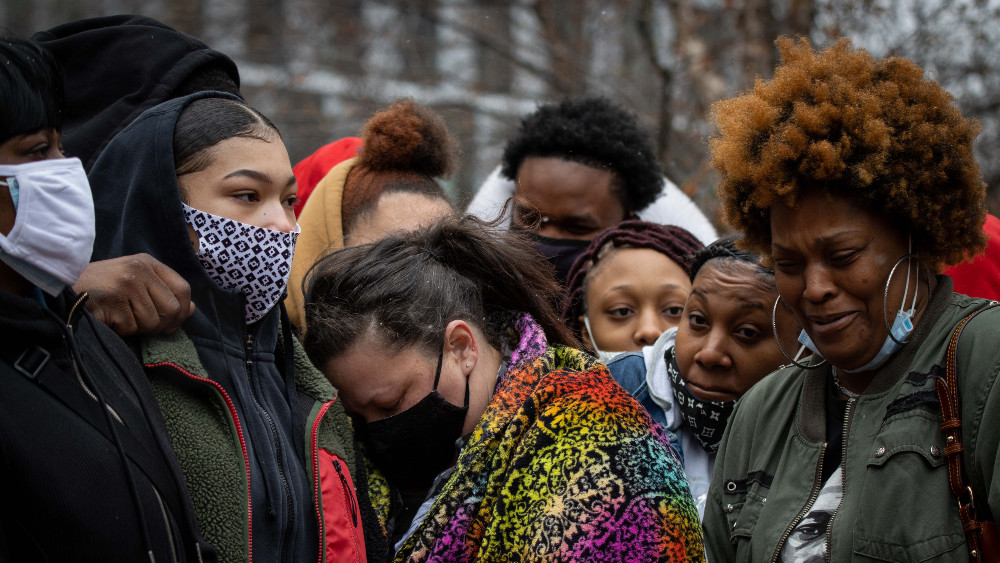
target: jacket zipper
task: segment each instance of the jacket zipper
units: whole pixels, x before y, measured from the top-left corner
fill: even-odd
[[[155,487],[151,487],[156,497],[164,523],[166,529],[168,541],[171,548],[172,561],[178,562],[178,560],[173,532],[167,512],[161,496],[159,492]]]
[[[71,347],[75,348],[75,342],[73,338],[73,326],[72,322],[76,312],[79,308],[88,298],[88,294],[84,293],[78,297],[76,301],[70,309],[65,322],[67,339],[67,344]],[[99,403],[98,397],[86,384],[82,377],[80,370],[75,358],[75,354],[71,353],[70,360],[73,367],[75,377],[79,385],[92,400]],[[110,413],[118,423],[124,425],[123,420],[111,405],[106,403],[106,407]]]
[[[310,448],[312,456],[315,507],[319,525],[319,563],[323,563],[328,559],[325,553],[326,539],[324,511],[322,505],[322,491],[319,461],[318,430],[323,419],[328,410],[334,403],[336,399],[323,404],[313,421],[310,436]],[[354,525],[351,535],[354,542],[355,561],[361,561],[357,538],[358,516],[360,510],[356,499],[338,460],[333,460],[333,464],[340,478],[341,483],[348,500],[348,508],[352,513],[352,521]]]
[[[318,563],[322,563],[326,559],[325,554],[325,523],[324,512],[322,506],[322,491],[319,466],[318,429],[323,418],[326,412],[333,403],[332,401],[323,404],[313,422],[310,434],[310,451],[312,459],[313,484],[314,488],[313,493],[319,532],[319,550]]]
[[[285,561],[286,551],[294,524],[294,509],[289,485],[285,473],[283,462],[283,453],[278,433],[272,418],[258,399],[257,392],[252,373],[253,361],[251,356],[253,347],[253,335],[246,331],[245,363],[247,376],[251,391],[251,395],[256,406],[263,415],[269,427],[276,454],[276,459],[283,492],[285,496],[286,514],[287,524],[283,535],[279,557],[279,561]]]
[[[350,511],[354,527],[357,527],[358,523],[357,519],[358,505],[356,500],[346,478],[343,473],[341,465],[338,460],[333,460],[333,464],[342,484],[342,487],[348,500],[348,510]]]
[[[828,444],[825,441],[822,446],[816,471],[814,478],[814,484],[809,497],[805,505],[789,525],[784,532],[777,543],[776,550],[771,560],[772,563],[776,563],[779,559],[782,548],[788,537],[815,502],[822,487],[822,472],[823,462]]]
[[[188,378],[213,386],[223,399],[235,426],[245,464],[247,485],[248,562],[252,563],[253,559],[252,544],[252,507],[250,487],[250,464],[247,451],[245,438],[242,429],[234,404],[225,389],[215,381],[195,375],[170,362],[160,362],[151,364],[145,364],[146,368],[168,367],[176,370]]]
[[[843,502],[844,497],[846,494],[846,468],[848,435],[849,429],[852,418],[852,412],[856,399],[849,396],[845,412],[842,437],[841,456],[841,465],[840,469],[842,478],[841,489],[841,499],[837,507],[827,523],[827,528],[825,536],[825,562],[829,563],[831,559],[831,541],[833,525],[835,519]]]

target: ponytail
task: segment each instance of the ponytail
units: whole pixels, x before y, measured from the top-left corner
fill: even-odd
[[[548,263],[522,234],[500,230],[470,215],[461,218],[447,217],[435,225],[412,232],[394,235],[370,244],[338,250],[318,260],[307,275],[305,305],[307,327],[304,344],[313,362],[320,367],[347,350],[364,333],[380,338],[382,344],[397,347],[421,346],[431,355],[440,349],[443,332],[449,322],[460,318],[481,329],[490,345],[501,350],[505,331],[518,314],[529,313],[543,329],[549,341],[576,347],[578,343],[553,309],[561,290]]]

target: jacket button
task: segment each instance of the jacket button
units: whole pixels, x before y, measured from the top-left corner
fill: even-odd
[[[726,486],[727,491],[730,492],[735,492],[737,487],[735,482],[733,481],[727,481]]]
[[[728,514],[733,512],[734,508],[732,504],[727,504],[724,508],[724,512]]]
[[[936,445],[932,445],[930,449],[930,452],[933,457],[939,457],[940,455],[940,448]]]
[[[877,457],[883,457],[886,452],[886,451],[885,447],[880,447],[876,450],[875,455]]]

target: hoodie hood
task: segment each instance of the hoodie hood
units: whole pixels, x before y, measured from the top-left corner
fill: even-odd
[[[128,126],[111,141],[96,162],[89,175],[91,185],[100,187],[94,194],[96,237],[92,260],[100,260],[141,253],[147,253],[177,272],[191,285],[192,297],[198,308],[197,318],[207,314],[225,319],[232,315],[242,323],[242,294],[237,290],[223,289],[211,279],[200,263],[190,241],[181,203],[174,165],[173,140],[175,125],[184,108],[197,99],[219,97],[240,100],[235,96],[219,92],[201,92],[163,103],[147,111]]]
[[[239,93],[239,75],[235,63],[226,55],[210,48],[202,42],[151,18],[133,15],[117,15],[79,20],[36,33],[32,38],[52,53],[64,68],[66,99],[62,140],[68,154],[79,157],[89,172],[98,156],[114,136],[144,111],[168,99],[201,90],[220,90]]]

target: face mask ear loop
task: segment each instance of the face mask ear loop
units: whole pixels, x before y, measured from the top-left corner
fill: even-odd
[[[809,365],[797,362],[797,358],[801,353],[801,349],[794,359],[786,353],[782,345],[776,325],[776,311],[781,298],[780,295],[776,299],[772,311],[771,320],[772,332],[780,350],[783,355],[791,364],[803,369],[812,369],[820,367],[826,363],[825,359],[816,364]]]
[[[799,348],[794,357],[793,360],[798,360],[808,348],[804,345],[800,345]]]
[[[904,344],[908,341],[900,341],[895,338],[892,333],[892,326],[888,319],[887,310],[887,301],[890,284],[896,270],[901,263],[905,260],[909,261],[917,257],[911,254],[907,254],[899,259],[892,268],[886,282],[883,300],[883,319],[889,338],[898,344]],[[907,268],[907,282],[904,288],[904,295],[900,305],[900,309],[904,308],[909,282],[909,262]],[[914,304],[915,304],[917,289],[915,287]],[[919,263],[918,265],[918,281],[919,279]]]
[[[914,267],[916,277],[914,285],[914,293],[909,310],[908,311],[911,317],[915,312],[915,308],[919,291],[919,282],[920,264],[918,260],[915,269]],[[910,234],[908,244],[908,253],[913,257],[912,248],[912,236]],[[909,274],[910,264],[908,260],[907,282],[909,278]]]
[[[602,352],[596,344],[596,340],[593,332],[590,326],[588,314],[584,314],[584,324],[587,330],[595,356],[599,357]]]
[[[433,390],[436,391],[438,387],[441,371],[443,359],[443,343],[442,345],[442,349],[439,355],[439,359],[437,365],[434,383]]]

